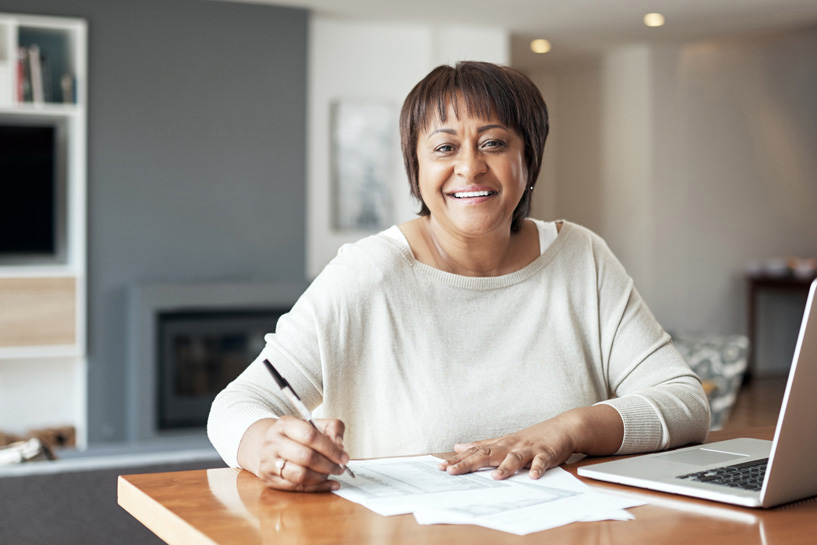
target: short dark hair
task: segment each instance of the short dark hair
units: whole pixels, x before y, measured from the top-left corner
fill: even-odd
[[[458,109],[457,98],[459,92],[465,100],[467,115],[486,118],[496,115],[500,122],[517,132],[524,142],[524,157],[528,176],[526,189],[513,214],[511,229],[514,233],[519,230],[530,209],[531,192],[540,172],[544,147],[549,128],[547,107],[539,90],[529,78],[515,69],[485,62],[463,61],[454,66],[444,65],[435,68],[412,89],[403,104],[400,117],[400,131],[402,152],[412,194],[421,204],[419,215],[424,216],[430,213],[420,194],[418,175],[417,139],[420,132],[426,130],[433,114],[445,121],[447,108],[450,103],[456,113]]]

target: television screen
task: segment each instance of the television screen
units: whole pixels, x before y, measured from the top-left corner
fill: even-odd
[[[57,209],[56,160],[55,126],[18,125],[0,124],[0,256],[51,256],[57,253],[56,227]]]

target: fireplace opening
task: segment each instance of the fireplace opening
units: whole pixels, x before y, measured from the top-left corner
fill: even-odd
[[[159,312],[157,319],[157,367],[158,386],[156,427],[159,431],[204,428],[213,399],[224,387],[241,373],[257,356],[264,346],[264,334],[274,331],[278,318],[290,309],[277,308],[245,310],[203,309]]]

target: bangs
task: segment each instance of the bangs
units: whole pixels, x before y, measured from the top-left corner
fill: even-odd
[[[420,132],[426,132],[431,124],[438,118],[441,122],[446,122],[449,106],[453,111],[458,120],[461,114],[460,102],[464,100],[466,116],[488,120],[495,117],[504,125],[520,132],[520,124],[513,94],[505,78],[498,78],[493,74],[474,69],[440,71],[421,92],[417,99],[412,117]]]

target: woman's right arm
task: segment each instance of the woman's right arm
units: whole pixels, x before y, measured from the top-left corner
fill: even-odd
[[[348,455],[343,448],[344,423],[339,420],[316,420],[317,430],[304,420],[289,415],[299,414],[297,410],[282,393],[263,364],[264,359],[269,359],[311,411],[323,404],[324,368],[355,357],[349,345],[356,337],[347,333],[363,302],[359,294],[368,292],[379,280],[379,268],[370,266],[365,252],[356,247],[341,252],[308,287],[289,312],[279,318],[274,332],[265,337],[267,344],[258,357],[213,400],[207,427],[209,439],[228,466],[244,468],[254,473],[269,486],[289,490],[328,490],[332,485],[326,481],[329,475],[338,473],[340,464],[348,462]]]

